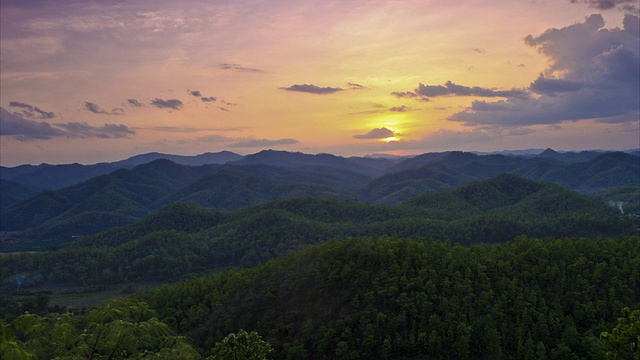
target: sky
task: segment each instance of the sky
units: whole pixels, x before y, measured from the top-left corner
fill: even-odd
[[[114,161],[149,152],[189,155],[226,150],[247,155],[268,149],[355,156],[375,154],[404,155],[453,150],[492,151],[554,148],[563,151],[594,149],[621,150],[640,148],[640,106],[639,15],[640,1],[634,0],[408,0],[187,0],[183,1],[0,0],[0,165],[82,163],[86,164]]]

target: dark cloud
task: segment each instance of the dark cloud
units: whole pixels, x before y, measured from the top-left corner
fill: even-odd
[[[218,99],[216,97],[212,96],[208,97],[201,97],[201,101],[206,102],[214,102]]]
[[[354,83],[349,83],[351,82],[347,83],[350,89],[358,90],[361,89],[366,89],[366,87],[360,84]]]
[[[381,139],[395,136],[398,135],[391,130],[387,128],[383,127],[384,128],[375,128],[370,131],[366,134],[356,135],[353,136],[353,138],[358,139]]]
[[[253,68],[244,67],[238,64],[226,63],[218,65],[220,66],[218,67],[225,70],[234,70],[240,72],[262,73],[263,71],[259,69]]]
[[[224,100],[221,100],[221,103],[225,105],[233,106],[237,106],[239,104],[229,102]]]
[[[584,0],[580,2],[583,3],[588,3],[591,7],[596,8],[600,10],[608,10],[614,8],[619,5],[624,9],[634,5],[628,5],[631,4],[636,3],[636,0]],[[580,3],[578,0],[570,0],[571,3]]]
[[[541,75],[535,81],[530,84],[530,90],[536,93],[541,94],[546,94],[554,97],[557,93],[577,91],[583,88],[584,82],[573,81],[561,79],[545,78],[543,74],[539,74]]]
[[[448,120],[460,122],[472,126],[521,126],[540,124],[556,124],[566,121],[577,121],[589,119],[605,123],[636,123],[640,117],[640,43],[639,35],[640,20],[637,16],[626,14],[623,29],[604,29],[604,19],[599,15],[592,15],[582,23],[577,23],[561,29],[551,29],[538,36],[529,35],[525,39],[525,44],[536,49],[549,59],[549,68],[530,84],[529,90],[541,96],[524,98],[511,97],[498,102],[474,101],[470,107],[451,116]]]
[[[103,110],[100,106],[94,103],[90,102],[85,102],[84,106],[85,110],[89,111],[96,114],[111,115],[122,115],[125,111],[121,108],[114,108],[110,111]]]
[[[24,103],[13,101],[9,102],[9,107],[17,108],[21,109],[22,114],[26,117],[32,119],[50,119],[55,117],[55,113],[45,111],[37,107]]]
[[[158,108],[166,108],[170,109],[179,110],[184,106],[183,102],[177,99],[169,99],[163,100],[165,99],[154,98],[156,99],[152,100],[150,104]]]
[[[65,131],[55,128],[50,123],[36,121],[25,118],[22,114],[16,112],[12,113],[0,107],[0,136],[12,136],[21,141],[26,141],[40,139],[49,139],[66,135]]]
[[[408,92],[393,92],[390,94],[398,98],[408,98],[417,100],[421,102],[426,102],[430,101],[430,99],[426,97],[422,96],[410,91],[406,91]]]
[[[521,89],[501,90],[496,90],[474,86],[474,88],[456,84],[448,80],[443,87],[443,85],[425,85],[420,83],[417,89],[413,92],[420,96],[428,97],[449,96],[466,96],[489,97],[528,98],[530,94],[526,91]]]
[[[250,139],[250,140],[234,143],[227,146],[232,147],[244,148],[253,147],[267,147],[281,145],[289,145],[298,144],[299,142],[298,140],[292,139],[266,140],[268,139]]]
[[[65,130],[68,137],[87,138],[95,137],[96,138],[122,138],[135,134],[135,131],[122,124],[119,125],[115,124],[105,124],[100,127],[96,127],[86,124],[88,123],[72,122],[66,123],[57,123],[56,126]]]
[[[134,99],[128,99],[127,101],[129,105],[133,106],[134,107],[141,107],[145,105],[141,103],[138,100]]]
[[[198,141],[209,142],[213,142],[217,143],[222,142],[222,143],[229,142],[238,141],[238,139],[224,136],[220,135],[206,135],[208,136],[204,136],[197,139]]]
[[[229,112],[229,110],[221,106],[218,106],[218,109],[222,111]]]
[[[281,88],[284,90],[291,91],[308,93],[315,94],[329,94],[337,92],[344,90],[340,88],[326,87],[321,87],[311,84],[303,84],[299,85],[297,84],[286,88]]]
[[[482,54],[485,54],[486,52],[485,50],[478,48],[472,48],[472,51],[475,52]]]
[[[19,141],[42,140],[51,139],[56,137],[79,138],[120,138],[135,134],[136,133],[125,125],[107,124],[101,127],[97,127],[91,126],[85,123],[75,122],[48,124],[50,123],[36,121],[25,118],[22,114],[16,112],[12,113],[8,112],[4,108],[0,108],[0,136],[12,136]]]
[[[405,105],[403,105],[399,107],[393,107],[389,109],[390,111],[395,112],[405,112],[409,110]]]
[[[200,91],[196,90],[192,91],[193,90],[187,90],[190,95],[196,97],[201,97],[202,95]]]

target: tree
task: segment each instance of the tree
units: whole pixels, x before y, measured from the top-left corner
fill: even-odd
[[[607,360],[618,359],[640,360],[640,310],[631,311],[631,309],[627,307],[621,311],[622,317],[618,318],[618,323],[611,333],[607,332],[600,333],[600,338],[606,350],[606,356]]]
[[[212,355],[206,359],[208,360],[264,360],[268,354],[274,351],[270,344],[262,339],[255,330],[248,334],[244,329],[240,329],[237,334],[231,333],[220,342],[217,342],[215,346],[212,350]]]

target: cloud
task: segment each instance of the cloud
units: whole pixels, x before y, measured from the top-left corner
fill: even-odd
[[[90,102],[85,102],[84,106],[85,110],[89,111],[96,114],[111,115],[122,115],[125,111],[121,108],[114,108],[110,111],[106,111],[100,108],[100,106],[94,103]]]
[[[230,147],[246,148],[251,147],[267,147],[281,145],[289,145],[298,144],[299,142],[298,140],[292,139],[266,140],[268,139],[249,139],[251,140],[243,141],[227,145]]]
[[[12,113],[0,107],[0,136],[12,136],[21,141],[26,141],[40,139],[50,139],[54,137],[65,136],[67,132],[53,127],[50,123],[36,121],[27,119],[21,114],[16,112]]]
[[[209,142],[219,143],[220,142],[224,143],[229,142],[238,141],[238,139],[237,138],[233,138],[220,135],[206,135],[208,136],[204,136],[197,139],[198,141]]]
[[[588,17],[584,22],[575,24],[559,29],[550,29],[537,36],[529,35],[524,40],[526,45],[536,49],[550,61],[546,71],[531,83],[528,90],[541,96],[536,97],[509,97],[505,100],[494,102],[474,100],[470,107],[452,115],[449,120],[462,123],[469,126],[499,126],[503,127],[542,124],[556,124],[567,121],[593,120],[604,123],[622,123],[637,122],[640,115],[640,43],[639,35],[640,20],[636,15],[625,14],[623,29],[605,29],[603,16],[595,14]],[[428,89],[433,92],[444,89]]]
[[[476,86],[470,87],[456,84],[448,80],[443,87],[443,85],[425,85],[421,83],[419,85],[413,92],[419,96],[429,97],[448,96],[465,96],[488,97],[505,97],[526,98],[530,96],[527,91],[521,89],[501,90],[495,90]]]
[[[0,107],[0,136],[11,136],[20,141],[41,140],[51,139],[56,137],[79,138],[120,138],[135,134],[135,131],[122,124],[118,125],[114,124],[106,124],[101,127],[97,127],[91,126],[85,123],[76,122],[58,123],[51,124],[28,119],[18,112],[11,113]]]
[[[202,95],[200,91],[196,90],[192,91],[193,90],[187,90],[190,95],[196,97],[201,97]]]
[[[184,106],[183,102],[177,99],[171,99],[163,100],[165,99],[154,98],[156,99],[152,100],[150,104],[158,108],[167,108],[176,110],[180,110]]]
[[[627,9],[629,5],[627,4],[636,3],[636,0],[585,0],[582,2],[588,3],[591,7],[596,8],[600,10],[608,10],[613,8],[619,5],[623,7],[623,9]],[[571,3],[577,3],[577,0],[570,0]]]
[[[145,105],[141,103],[138,100],[134,99],[127,99],[128,104],[134,107],[141,107]]]
[[[206,102],[214,102],[218,99],[216,97],[212,96],[208,97],[201,97],[201,101]]]
[[[32,119],[50,119],[55,117],[55,114],[52,112],[48,112],[40,109],[40,108],[24,103],[13,101],[9,102],[9,107],[17,108],[21,109],[22,114],[26,117]]]
[[[253,68],[244,67],[238,64],[224,63],[219,65],[219,68],[226,70],[234,70],[240,72],[262,73],[263,71],[259,69]]]
[[[421,96],[411,91],[406,91],[408,92],[392,92],[391,95],[396,97],[399,98],[403,99],[405,98],[414,99],[421,102],[427,102],[431,100],[427,97]]]
[[[366,87],[360,84],[350,82],[346,84],[348,85],[350,89],[358,90],[362,89],[366,89]]]
[[[546,94],[552,96],[560,92],[569,92],[576,91],[580,90],[583,86],[584,82],[566,80],[562,79],[546,78],[541,73],[538,79],[531,83],[529,88],[534,92],[540,94]]]
[[[485,50],[478,48],[472,48],[472,51],[475,52],[482,54],[485,54],[486,52]]]
[[[368,132],[369,133],[358,135],[354,135],[353,138],[358,139],[382,139],[395,136],[398,134],[387,128],[383,127],[384,128],[375,128]]]
[[[218,106],[218,109],[222,111],[229,112],[229,110],[221,106]]]
[[[122,138],[135,134],[135,131],[122,124],[119,125],[115,124],[105,124],[100,127],[96,127],[86,124],[88,123],[72,122],[66,123],[58,123],[54,125],[67,131],[66,137],[91,138],[91,137],[100,138]]]
[[[405,112],[409,110],[405,105],[403,105],[399,107],[391,107],[389,110],[393,112]]]
[[[296,85],[298,84],[285,88],[281,88],[281,89],[289,91],[303,92],[307,93],[316,94],[329,94],[337,92],[344,90],[340,88],[326,87],[320,87],[312,84],[308,84]]]

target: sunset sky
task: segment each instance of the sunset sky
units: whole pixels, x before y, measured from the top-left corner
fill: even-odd
[[[7,166],[46,163],[92,163],[117,160],[152,151],[185,155],[228,150],[245,155],[268,149],[355,156],[379,153],[404,155],[447,150],[493,151],[551,147],[557,150],[609,149],[622,150],[640,147],[639,1],[619,0],[479,0],[475,1],[291,0],[200,0],[170,1],[0,0],[0,165]]]

